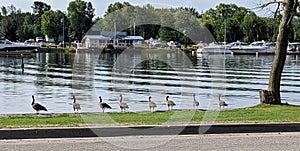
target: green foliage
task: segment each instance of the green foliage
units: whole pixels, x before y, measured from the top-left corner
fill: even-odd
[[[126,31],[128,35],[138,35],[142,36],[146,39],[153,38],[159,38],[164,41],[171,41],[169,40],[178,41],[184,44],[185,36],[190,37],[186,39],[190,44],[192,40],[199,38],[200,34],[199,32],[200,26],[199,20],[192,14],[197,14],[194,9],[190,8],[166,9],[156,9],[149,4],[141,7],[139,6],[120,6],[120,3],[115,3],[113,8],[119,8],[109,13],[100,21],[102,31]],[[185,31],[185,35],[183,35],[183,31]],[[135,31],[135,33],[132,32]]]
[[[117,2],[113,4],[110,4],[107,9],[107,11],[106,11],[104,16],[106,16],[110,13],[112,13],[116,11],[120,10],[126,7],[130,6],[132,5],[128,2],[127,2],[119,3],[121,2]]]
[[[242,23],[243,31],[244,34],[245,32],[245,40],[251,42],[261,40],[265,40],[263,39],[267,38],[266,34],[265,34],[267,30],[268,29],[267,24],[264,20],[257,16],[256,15],[256,14],[252,12],[248,14],[244,17],[243,25]]]
[[[2,17],[4,18],[1,19],[0,30],[1,36],[2,36],[10,40],[14,41],[18,40],[17,32],[19,28],[19,25],[22,24],[24,18],[22,14],[20,9],[18,10],[12,5],[10,6],[6,7],[8,8],[2,7],[2,9],[3,13],[7,15]]]
[[[237,5],[233,4],[224,4],[220,3],[216,8],[217,9],[210,9],[206,12],[203,15],[201,19],[202,24],[204,24],[210,31],[214,36],[217,42],[218,41],[224,41],[225,31],[225,26],[226,28],[226,41],[230,42],[233,41],[242,40],[244,35],[242,30],[242,26],[241,26],[244,16],[249,12],[246,8],[242,7],[238,7]]]
[[[32,10],[33,8],[33,14],[36,15],[34,23],[34,37],[38,36],[42,36],[41,29],[41,16],[45,13],[43,12],[47,11],[51,9],[51,6],[41,1],[35,1],[32,7],[31,5]]]
[[[26,13],[24,17],[24,20],[20,30],[19,35],[22,38],[20,39],[26,40],[34,37],[34,26],[36,25],[32,24],[34,22],[35,18],[35,16],[29,13]]]
[[[198,41],[211,41],[212,37],[203,36],[209,34],[205,32],[204,27],[213,35],[216,41],[223,41],[225,36],[227,42],[239,40],[244,40],[249,42],[257,40],[275,41],[277,37],[278,27],[282,15],[276,15],[276,18],[265,18],[256,16],[255,13],[243,7],[239,7],[234,4],[219,4],[216,8],[212,8],[200,15],[194,8],[183,8],[183,7],[168,9],[156,9],[149,4],[144,6],[133,6],[128,2],[118,2],[110,4],[107,9],[104,18],[97,17],[93,20],[95,10],[90,2],[79,0],[69,2],[68,13],[61,13],[65,15],[64,21],[65,39],[71,34],[73,39],[81,39],[84,34],[97,22],[103,31],[114,31],[116,26],[116,31],[125,31],[129,35],[138,35],[142,36],[146,39],[153,38],[159,38],[164,41],[178,41],[184,44],[186,37],[189,44]],[[64,17],[59,15],[59,11],[55,11],[51,10],[51,6],[41,1],[35,1],[31,7],[33,10],[33,14],[28,12],[22,13],[20,9],[15,8],[13,5],[5,7],[1,6],[0,25],[0,36],[13,41],[18,40],[24,40],[35,37],[47,35],[55,39],[62,35],[62,22],[59,21]],[[295,18],[289,37],[289,41],[299,41],[300,29],[299,19]],[[45,12],[49,12],[42,18],[42,17]]]
[[[63,32],[62,20],[63,21],[65,22],[65,18],[68,18],[60,11],[56,11],[48,10],[50,11],[45,11],[41,18],[41,30],[44,35],[48,35],[50,37],[54,38],[55,41],[57,41],[60,34],[61,36]]]
[[[159,34],[160,40],[165,41],[176,41],[180,38],[177,31],[169,27],[161,27],[159,31]]]
[[[35,1],[32,7],[31,5],[32,10],[33,8],[33,13],[39,16],[40,16],[46,11],[50,10],[51,8],[51,6],[43,2],[39,1]]]
[[[94,12],[95,10],[93,7],[91,2],[86,2],[82,0],[75,0],[70,2],[68,8],[67,7],[68,13],[68,17],[70,22],[70,26],[72,30],[72,34],[75,39],[79,39],[81,40],[86,32],[92,27],[93,23]]]

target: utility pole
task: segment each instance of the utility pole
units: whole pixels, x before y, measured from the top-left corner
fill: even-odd
[[[64,13],[63,15],[63,19],[62,17],[61,21],[63,25],[63,29],[62,40],[62,44],[64,48],[64,37],[65,39],[64,34]]]
[[[227,29],[226,24],[226,17],[224,23],[225,24],[224,31],[224,45],[226,45],[226,27]]]

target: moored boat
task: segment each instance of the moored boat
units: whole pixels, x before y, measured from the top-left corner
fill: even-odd
[[[229,54],[231,53],[228,49],[229,46],[228,45],[224,45],[216,43],[210,43],[209,45],[202,48],[201,53],[217,54]]]
[[[232,52],[234,53],[232,54],[256,54],[257,52],[260,53],[274,53],[275,51],[275,46],[273,44],[264,42],[265,41],[256,41],[258,42],[254,42],[249,45],[241,45],[233,46],[228,49]]]
[[[287,49],[287,51],[300,51],[300,43],[298,42],[292,42],[294,43],[289,43]]]
[[[4,38],[0,38],[0,54],[22,54],[36,52],[38,51],[40,47],[38,46],[31,45],[27,45],[20,43],[14,43]]]

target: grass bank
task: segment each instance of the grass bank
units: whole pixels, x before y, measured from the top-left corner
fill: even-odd
[[[67,114],[35,115],[19,115],[3,116],[0,120],[0,128],[11,127],[22,127],[65,126],[81,126],[87,124],[114,125],[148,125],[171,124],[179,124],[183,123],[198,124],[204,121],[210,122],[214,121],[218,123],[257,122],[300,122],[300,106],[282,105],[259,105],[253,107],[247,108],[230,110],[214,111],[176,111],[156,112],[148,113],[150,112],[134,113],[104,113],[106,114],[98,113],[72,114]]]

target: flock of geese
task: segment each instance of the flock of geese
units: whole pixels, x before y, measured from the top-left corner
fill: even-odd
[[[39,111],[47,111],[47,108],[44,106],[40,104],[35,102],[35,99],[33,94],[32,97],[32,104],[31,104],[33,109],[36,110],[36,113],[39,114]],[[105,112],[105,109],[112,109],[112,107],[108,104],[102,101],[102,99],[100,95],[98,104],[103,113]],[[123,98],[121,94],[120,96],[120,100],[119,105],[121,112],[126,112],[126,108],[127,110],[129,107],[127,103],[123,102]],[[74,112],[74,113],[79,112],[80,108],[81,109],[80,105],[76,100],[76,98],[73,94],[73,100],[72,105]],[[175,102],[169,99],[169,96],[166,96],[166,105],[168,106],[168,110],[172,110],[174,105],[176,105]],[[150,111],[154,111],[157,106],[155,102],[150,99],[153,97],[149,96],[149,101],[148,103]],[[223,108],[228,105],[225,101],[221,99],[221,95],[219,95],[219,96],[218,104],[221,110],[222,106]],[[195,95],[194,93],[193,96],[194,99],[192,103],[194,109],[198,109],[199,105],[199,101],[196,100]]]

